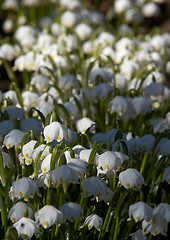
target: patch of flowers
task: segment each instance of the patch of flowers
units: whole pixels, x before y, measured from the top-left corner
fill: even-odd
[[[56,239],[60,240],[97,239],[121,240],[132,239],[166,239],[169,233],[170,209],[170,196],[169,192],[170,174],[170,91],[168,84],[170,73],[170,33],[166,32],[162,33],[159,28],[144,32],[142,25],[144,19],[154,19],[161,15],[161,4],[169,4],[166,0],[154,0],[150,1],[140,0],[115,0],[105,16],[103,14],[86,7],[86,1],[72,0],[62,0],[34,1],[3,0],[1,6],[6,15],[2,28],[5,34],[0,41],[0,67],[10,81],[9,90],[0,92],[0,235],[2,239]]]

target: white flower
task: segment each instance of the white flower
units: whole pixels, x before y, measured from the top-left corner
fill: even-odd
[[[126,12],[130,7],[131,9],[131,2],[128,0],[116,0],[114,4],[114,10],[116,14],[122,14]]]
[[[64,27],[71,28],[76,24],[77,20],[76,14],[74,12],[68,11],[66,11],[62,14],[61,19],[61,23]]]
[[[30,84],[36,87],[36,89],[40,92],[41,92],[45,91],[48,87],[49,81],[50,81],[48,77],[44,76],[39,74],[40,75],[36,75],[31,78]]]
[[[20,220],[13,224],[13,227],[16,228],[17,232],[18,232],[18,236],[22,238],[23,239],[32,239],[30,238],[34,237],[32,236],[37,234],[39,230],[38,226],[32,219],[23,217],[23,218],[20,219]]]
[[[33,197],[36,192],[37,192],[37,188],[36,183],[35,181],[27,177],[23,177],[23,178],[17,180],[13,182],[12,186],[11,186],[9,194],[11,199],[14,201],[20,199],[28,200],[28,198]]]
[[[12,105],[8,106],[5,110],[5,112],[7,112],[9,119],[10,120],[18,119],[22,119],[24,115],[25,112],[23,108],[16,107],[15,105]]]
[[[0,59],[6,60],[8,61],[12,61],[15,57],[16,54],[15,53],[14,47],[6,43],[5,43],[1,45],[0,48]]]
[[[83,118],[79,120],[77,120],[76,125],[78,132],[81,132],[82,134],[86,134],[85,133],[88,129],[93,127],[94,129],[94,126],[96,123],[90,119],[86,117]]]
[[[53,185],[60,185],[65,183],[68,184],[72,182],[78,183],[79,176],[78,172],[73,169],[67,164],[68,165],[62,165],[59,167],[55,169],[51,172],[50,173],[50,178],[52,182]]]
[[[57,140],[55,141],[60,142],[65,138],[67,139],[68,132],[66,127],[65,126],[58,122],[52,122],[52,123],[46,126],[45,127],[43,133],[44,133],[45,141],[48,143],[54,141],[52,140]]]
[[[28,118],[21,120],[20,125],[20,129],[25,132],[27,132],[31,130],[32,130],[35,135],[38,138],[39,137],[42,130],[42,125],[41,121],[40,121],[35,118],[31,117],[32,118]]]
[[[22,150],[22,157],[25,159],[23,159],[26,165],[28,165],[32,163],[32,155],[35,145],[37,142],[38,141],[32,140],[27,143],[23,145]]]
[[[84,161],[78,158],[71,158],[67,159],[67,166],[69,166],[69,167],[77,172],[78,176],[82,178],[84,175],[86,171],[87,165],[88,164]]]
[[[88,216],[85,220],[83,225],[85,226],[89,226],[88,227],[90,230],[93,226],[94,227],[98,230],[100,231],[101,228],[103,224],[103,219],[96,214],[92,214]]]
[[[140,141],[139,145],[140,143],[140,148],[142,152],[147,152],[151,151],[154,145],[155,139],[155,137],[154,136],[150,134],[148,134],[144,135],[144,136],[140,138],[139,143]]]
[[[145,4],[144,5],[142,9],[142,12],[144,16],[144,17],[149,18],[154,17],[158,17],[160,14],[160,7],[158,6],[159,5],[153,2],[149,2]]]
[[[152,219],[153,214],[153,210],[150,206],[143,202],[137,202],[137,203],[130,205],[129,210],[129,217],[131,220],[131,215],[133,217],[136,222],[138,222],[145,219],[147,221],[151,221]]]
[[[143,233],[142,229],[138,229],[136,232],[132,233],[132,240],[147,240],[147,238],[145,234]]]
[[[134,168],[130,168],[124,171],[119,174],[119,180],[121,184],[122,185],[127,189],[134,187],[136,187],[140,188],[144,183],[144,179],[142,175],[135,169]]]
[[[76,24],[75,31],[79,37],[82,41],[87,40],[90,36],[92,32],[92,28],[88,25],[84,23],[81,23],[77,25]]]
[[[27,215],[28,218],[32,218],[33,216],[33,211],[31,207],[24,202],[17,202],[17,203],[13,205],[9,211],[8,215],[8,219],[9,217],[13,223],[16,222],[23,217],[25,216],[23,215]]]
[[[113,152],[109,151],[107,151],[102,154],[97,156],[96,159],[96,160],[98,167],[103,169],[104,170],[108,171],[112,169],[115,170],[119,170],[121,166],[121,161],[119,157]]]
[[[168,222],[170,221],[170,204],[166,203],[161,203],[155,207],[153,211],[154,215],[154,217],[153,215],[154,219],[157,219]]]
[[[35,213],[35,219],[37,223],[42,225],[45,229],[50,227],[54,224],[58,225],[64,222],[63,216],[62,212],[57,209],[53,206],[49,205],[45,205],[45,206]]]
[[[132,98],[132,104],[135,111],[136,115],[137,116],[143,113],[149,112],[151,111],[152,103],[151,99],[147,97],[143,96],[139,96],[139,97]]]
[[[71,222],[75,221],[78,218],[82,216],[82,209],[80,205],[72,202],[70,202],[63,204],[60,208],[60,209],[63,214],[65,219]]]
[[[50,171],[50,166],[52,154],[48,154],[43,160],[41,166],[41,170],[44,174],[45,173]]]
[[[22,148],[21,147],[22,140],[25,134],[26,133],[18,129],[13,129],[12,131],[7,134],[4,138],[3,144],[9,149],[13,147],[14,146],[18,148]]]
[[[106,202],[106,203],[110,202],[113,196],[113,191],[107,187],[106,182],[98,177],[93,176],[91,177],[86,179],[82,181],[82,184],[84,197],[94,196],[98,202],[102,200]]]

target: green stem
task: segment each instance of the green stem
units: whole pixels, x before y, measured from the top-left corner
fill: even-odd
[[[7,185],[4,189],[4,193],[2,201],[1,210],[1,215],[2,225],[4,228],[4,232],[6,232],[8,225],[8,214],[7,209],[8,203],[7,205],[8,199],[8,188]]]
[[[147,167],[148,159],[148,153],[145,153],[144,157],[142,161],[140,171],[140,172],[142,176],[145,171],[146,165]]]
[[[120,220],[118,215],[116,219],[116,223],[115,227],[113,240],[117,240],[118,233],[120,224]]]
[[[17,86],[18,86],[18,82],[16,77],[9,63],[5,60],[2,61],[4,66],[9,78],[11,81],[12,83],[13,81],[16,85]]]

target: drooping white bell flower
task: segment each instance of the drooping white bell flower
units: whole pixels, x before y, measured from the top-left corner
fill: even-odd
[[[68,166],[72,169],[76,171],[79,177],[82,178],[84,175],[86,171],[87,165],[88,164],[84,161],[78,158],[71,158],[67,159],[67,166]]]
[[[29,218],[24,217],[20,219],[20,220],[13,224],[13,227],[16,228],[17,232],[18,232],[18,236],[22,238],[23,239],[30,239],[34,236],[32,235],[37,235],[38,231],[39,233],[39,228],[37,224],[33,220]]]
[[[8,61],[12,61],[15,57],[16,54],[15,51],[14,47],[9,44],[5,43],[1,45],[0,48],[0,59],[6,60]]]
[[[52,122],[52,123],[46,126],[45,127],[43,133],[44,133],[45,141],[48,143],[54,141],[52,140],[57,140],[55,141],[60,142],[65,138],[67,139],[68,132],[66,127],[65,126],[58,122]]]
[[[122,185],[127,189],[134,187],[138,187],[139,189],[144,183],[144,179],[142,175],[137,170],[133,168],[130,168],[124,171],[119,174],[119,180],[121,184]]]
[[[52,154],[48,154],[43,160],[41,166],[41,170],[44,174],[45,173],[50,171],[50,166]]]
[[[49,228],[54,224],[59,225],[63,223],[64,222],[63,213],[53,206],[51,205],[46,205],[43,207],[35,213],[35,219],[37,223],[42,225],[45,229],[48,228]]]
[[[2,137],[6,135],[13,130],[13,124],[10,120],[7,120],[0,122],[0,136]]]
[[[13,223],[16,222],[23,217],[25,216],[23,215],[27,215],[28,218],[32,218],[33,216],[33,211],[31,207],[24,202],[18,202],[12,206],[9,211],[8,216]]]
[[[129,219],[130,221],[132,216],[136,222],[138,222],[145,219],[147,221],[151,221],[153,216],[153,209],[147,204],[143,202],[137,202],[137,203],[130,205],[129,210]]]
[[[80,159],[81,159],[86,162],[90,161],[89,160],[90,155],[92,151],[92,149],[85,149],[79,152],[81,153],[79,155]]]
[[[102,154],[97,156],[96,161],[99,168],[103,168],[102,169],[107,171],[112,169],[115,170],[119,170],[121,167],[121,162],[120,158],[113,152],[111,151],[107,151]]]
[[[68,184],[72,182],[77,183],[78,183],[79,176],[78,172],[73,169],[72,168],[68,166],[68,164],[66,165],[62,165],[59,167],[55,169],[51,172],[50,173],[50,180],[51,180],[53,185],[55,186],[56,185],[60,185],[65,183]]]
[[[35,145],[37,142],[36,140],[32,140],[27,143],[23,145],[22,150],[22,157],[21,155],[23,162],[24,163],[27,165],[33,164],[32,163],[33,161],[32,156]]]
[[[61,212],[63,213],[64,219],[69,220],[67,221],[73,222],[78,218],[82,216],[82,209],[80,205],[76,203],[72,202],[70,202],[63,204],[60,208]]]
[[[143,96],[138,96],[140,97],[136,97],[132,99],[132,104],[135,111],[136,116],[140,115],[140,114],[149,112],[151,111],[152,103],[151,99],[147,97]]]
[[[166,221],[162,221],[162,219],[158,219],[160,218],[156,219],[152,219],[154,220],[150,222],[148,222],[144,220],[143,219],[142,226],[143,232],[146,234],[150,233],[154,236],[155,236],[161,233],[162,235],[167,236],[168,224]]]
[[[114,10],[116,14],[122,14],[126,12],[130,7],[131,9],[131,2],[128,0],[116,0],[114,3]]]
[[[34,149],[33,148],[32,159],[35,160],[40,154],[40,160],[43,160],[50,152],[49,146],[45,144],[40,144],[39,146]]]
[[[22,131],[27,132],[31,130],[32,130],[37,138],[39,137],[42,130],[42,123],[38,120],[36,118],[30,117],[32,118],[23,119],[20,123],[20,128]]]
[[[160,204],[156,206],[153,210],[153,220],[149,223],[148,223],[145,221],[143,221],[142,226],[143,230],[146,234],[150,232],[151,234],[155,236],[159,234],[160,232],[163,235],[167,236],[168,224],[168,223],[170,220],[170,204],[166,203],[160,203]]]
[[[39,74],[34,76],[31,78],[31,80],[30,84],[36,87],[36,89],[40,92],[41,92],[45,91],[48,87],[48,86],[50,79],[47,77]]]
[[[76,126],[78,131],[79,132],[83,134],[86,134],[84,133],[88,130],[87,129],[91,128],[91,130],[92,132],[94,128],[96,123],[90,119],[86,117],[80,119],[76,122]]]
[[[142,229],[138,229],[136,232],[132,233],[132,240],[147,240],[147,238],[145,234],[143,233]]]
[[[159,5],[153,2],[149,2],[145,4],[144,5],[142,9],[142,13],[144,17],[148,18],[157,17],[159,16],[161,12],[160,13],[160,9]]]
[[[11,105],[9,106],[4,110],[7,112],[7,113],[9,117],[9,120],[20,119],[22,119],[24,115],[25,112],[23,108],[16,107],[15,105]]]
[[[25,134],[26,133],[18,129],[13,129],[12,131],[7,134],[4,138],[3,144],[9,149],[13,147],[14,146],[18,148],[22,148],[21,147],[22,140]]]
[[[92,28],[88,25],[84,23],[81,23],[77,25],[76,24],[75,31],[76,32],[80,39],[81,40],[83,41],[88,40],[92,32]]]
[[[106,182],[98,177],[93,176],[91,177],[86,179],[82,181],[82,184],[84,197],[94,196],[95,197],[97,201],[102,201],[102,200],[106,202],[107,203],[109,203],[113,196],[113,191],[107,187]]]
[[[154,136],[150,134],[148,134],[144,135],[143,137],[141,137],[139,141],[140,141],[140,151],[143,152],[150,152],[152,149],[154,145],[155,139],[155,137]]]
[[[100,230],[102,227],[103,223],[103,219],[96,214],[92,214],[88,216],[85,220],[83,225],[86,226],[88,226],[89,230],[90,229],[94,227],[98,230],[100,231]]]
[[[75,13],[71,11],[66,11],[62,14],[61,19],[61,25],[65,26],[63,27],[71,28],[75,25],[77,21],[77,17]]]
[[[168,222],[170,221],[170,204],[166,203],[160,203],[160,204],[156,206],[153,210],[154,218],[154,220],[157,219]]]
[[[33,197],[36,192],[37,194],[37,189],[36,182],[33,180],[27,177],[23,177],[23,178],[17,180],[13,182],[12,186],[11,186],[9,194],[12,201],[14,201],[20,199],[28,200],[28,198],[32,198]]]

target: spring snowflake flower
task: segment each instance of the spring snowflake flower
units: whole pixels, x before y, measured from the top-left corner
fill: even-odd
[[[16,53],[15,52],[14,47],[6,43],[5,43],[1,45],[0,48],[0,59],[6,60],[8,61],[12,61],[15,57]]]
[[[94,196],[95,197],[97,201],[102,201],[102,200],[108,203],[110,202],[114,194],[112,190],[107,187],[106,182],[98,177],[93,176],[91,177],[86,179],[82,181],[82,184],[84,197]]]
[[[78,132],[82,132],[80,133],[85,134],[86,131],[90,128],[92,128],[89,130],[93,131],[94,128],[96,123],[90,119],[86,117],[85,117],[81,119],[76,122],[76,125]]]
[[[59,167],[55,169],[51,172],[49,172],[46,176],[44,180],[45,185],[48,186],[51,182],[53,186],[58,186],[64,184],[68,184],[72,182],[77,183],[79,182],[79,176],[78,172],[73,169],[72,168],[68,166],[68,164],[66,165],[62,165]]]
[[[50,171],[50,166],[52,154],[48,154],[43,160],[41,166],[41,170],[44,174],[45,173]]]
[[[22,162],[25,163],[27,165],[33,164],[32,163],[33,161],[32,156],[35,145],[37,142],[38,141],[32,140],[27,143],[23,145],[22,150],[22,152],[21,161],[22,159],[21,164]]]
[[[2,137],[6,135],[13,130],[13,124],[10,120],[7,120],[0,122],[0,136]]]
[[[23,217],[25,216],[23,215],[27,215],[28,218],[32,218],[33,216],[33,211],[31,207],[29,206],[24,202],[17,202],[17,203],[13,205],[9,211],[8,216],[13,223],[16,222]]]
[[[55,206],[49,205],[45,205],[45,206],[35,213],[35,219],[37,223],[42,225],[45,229],[48,228],[49,228],[54,224],[58,225],[64,222],[63,213],[54,207]]]
[[[37,189],[36,182],[33,180],[27,177],[23,177],[23,178],[17,180],[13,182],[12,186],[11,186],[9,194],[12,201],[14,201],[20,199],[28,200],[28,198],[33,197],[36,192],[37,194]]]
[[[151,221],[152,219],[153,214],[153,210],[150,206],[143,202],[137,202],[137,203],[130,205],[129,210],[129,219],[130,221],[132,216],[136,222],[138,222],[144,219],[147,221]]]
[[[143,233],[142,229],[138,229],[136,232],[132,233],[132,240],[147,240],[147,238],[145,234]]]
[[[90,229],[94,227],[98,230],[99,230],[99,232],[102,227],[103,223],[103,219],[96,214],[92,214],[88,216],[85,220],[83,226],[88,226],[89,230]]]
[[[156,206],[153,210],[153,217],[151,222],[146,222],[148,221],[143,220],[142,225],[143,232],[147,234],[147,233],[151,232],[150,233],[155,236],[159,234],[160,232],[163,235],[167,236],[168,224],[168,223],[170,220],[170,204],[166,203],[160,203],[160,204]]]
[[[24,115],[25,112],[23,108],[16,107],[15,105],[12,105],[8,106],[5,110],[5,112],[7,112],[9,119],[10,120],[18,119],[22,119]]]
[[[37,235],[38,231],[39,233],[39,228],[37,224],[31,219],[29,218],[24,217],[20,219],[20,220],[13,224],[13,227],[16,228],[17,232],[18,232],[18,236],[22,238],[23,239],[30,239],[34,236],[32,235]]]
[[[34,134],[37,138],[39,137],[41,132],[42,132],[42,123],[38,120],[32,117],[30,118],[29,118],[21,120],[20,125],[21,130],[25,132],[27,132],[31,130],[32,130]]]
[[[80,205],[72,202],[70,202],[63,204],[60,208],[60,209],[63,214],[65,219],[71,222],[73,222],[78,218],[82,216],[82,209]]]
[[[45,141],[48,143],[54,141],[52,140],[57,140],[55,141],[60,142],[65,138],[67,139],[68,132],[66,127],[60,123],[58,122],[52,122],[51,124],[47,125],[44,129],[43,134],[44,132]]]
[[[42,160],[50,153],[49,146],[44,144],[40,144],[39,146],[33,149],[32,158],[34,161],[39,155],[40,159],[41,160]]]
[[[140,188],[144,183],[144,179],[142,175],[135,169],[131,168],[128,169],[124,171],[119,174],[119,180],[121,184],[122,185],[127,189],[134,187],[136,187]]]
[[[9,149],[13,147],[14,146],[18,148],[22,148],[21,147],[22,140],[25,134],[26,133],[18,129],[13,129],[12,131],[7,134],[4,138],[3,144]]]
[[[77,172],[78,176],[82,178],[84,175],[86,171],[87,165],[88,164],[84,161],[78,158],[69,158],[67,161],[67,166],[69,166],[69,167]]]
[[[113,152],[109,151],[107,151],[102,154],[97,156],[96,160],[97,162],[98,167],[103,169],[104,170],[108,171],[112,169],[115,170],[119,170],[121,167],[121,161],[119,157]]]
[[[69,11],[65,11],[61,17],[61,23],[64,27],[71,28],[76,24],[77,20],[76,14],[73,12]]]

